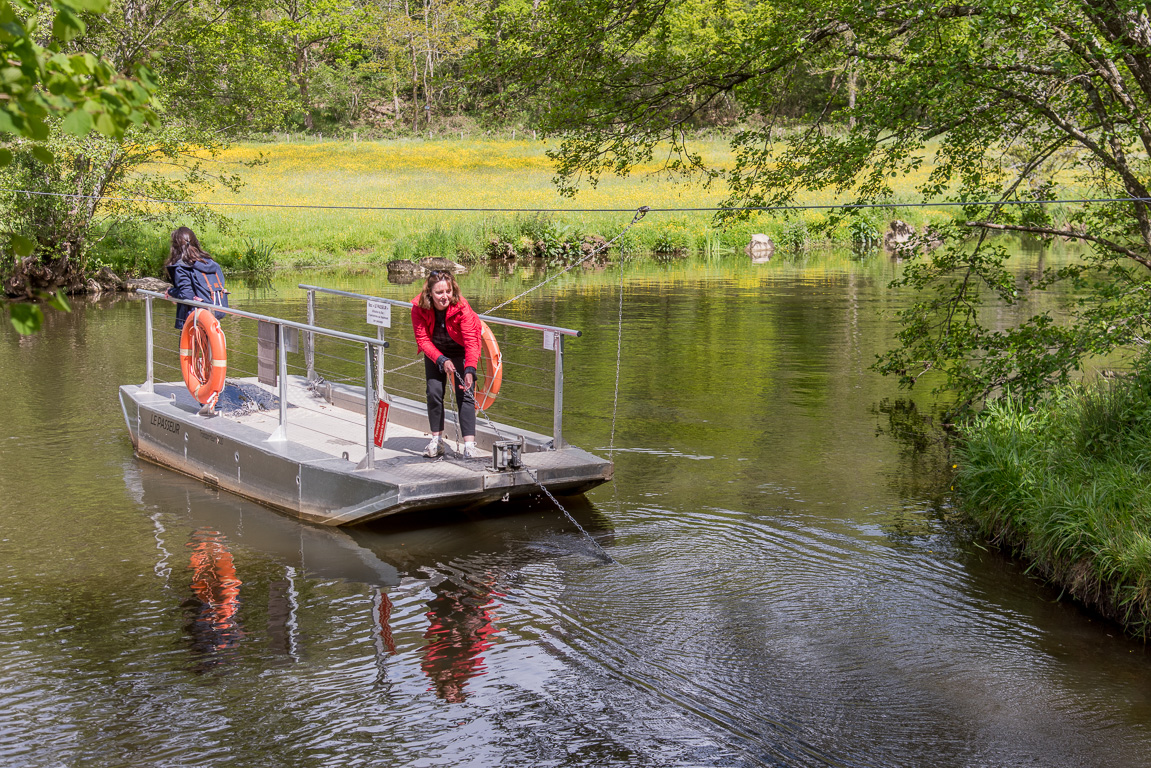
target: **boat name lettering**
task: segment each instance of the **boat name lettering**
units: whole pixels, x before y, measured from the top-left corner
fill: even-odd
[[[169,432],[178,433],[180,429],[179,423],[172,419],[156,414],[152,414],[151,419],[151,424],[159,427]]]
[[[199,435],[204,439],[218,444],[222,441],[220,437],[212,434],[203,430],[199,430]]]

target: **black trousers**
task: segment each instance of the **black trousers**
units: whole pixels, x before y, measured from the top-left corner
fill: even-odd
[[[432,432],[443,432],[445,421],[444,401],[447,376],[439,368],[435,363],[425,356],[426,395],[430,428]],[[458,359],[450,358],[456,367],[457,377],[455,384],[455,395],[458,408],[461,436],[475,435],[476,427],[474,384],[467,390],[463,389],[462,382],[464,363],[462,354]]]

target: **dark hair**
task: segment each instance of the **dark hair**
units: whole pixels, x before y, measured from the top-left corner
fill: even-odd
[[[456,305],[462,297],[459,286],[455,279],[454,274],[449,270],[437,270],[430,271],[419,297],[418,305],[424,309],[434,309],[434,304],[431,298],[431,293],[435,284],[442,281],[448,281],[452,294],[449,305]]]
[[[212,257],[201,246],[194,232],[189,227],[180,227],[172,233],[171,239],[170,254],[164,266],[172,266],[182,261],[187,264],[192,264]]]

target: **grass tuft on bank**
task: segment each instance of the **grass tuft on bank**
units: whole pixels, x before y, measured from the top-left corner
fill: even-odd
[[[1043,404],[1031,410],[1006,399],[991,404],[967,429],[958,450],[959,466],[955,486],[964,507],[987,537],[1016,551],[1031,563],[1031,569],[1064,589],[1070,595],[1123,625],[1132,634],[1146,638],[1151,634],[1151,371],[1145,367],[1130,377],[1061,389]]]

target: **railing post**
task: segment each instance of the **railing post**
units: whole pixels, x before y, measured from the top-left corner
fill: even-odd
[[[279,442],[287,440],[286,428],[287,424],[287,373],[285,331],[283,324],[276,324],[279,390],[279,426],[268,439],[269,442],[274,441]]]
[[[366,429],[365,430],[365,456],[357,466],[356,470],[371,469],[374,465],[374,424],[376,412],[376,399],[372,381],[373,376],[372,365],[372,345],[365,343],[365,383],[364,388]]]
[[[304,331],[304,354],[308,381],[316,381],[317,377],[315,369],[314,350],[314,334],[310,331]],[[307,290],[307,324],[311,326],[315,326],[315,310],[316,292],[313,290]]]
[[[382,344],[377,351],[377,374],[376,383],[378,391],[384,391],[385,387],[383,378],[385,367],[385,348]],[[377,326],[377,337],[381,343],[385,342],[384,326]]]
[[[150,297],[145,297],[146,325],[146,381],[140,389],[144,392],[154,393],[154,344],[153,321],[153,299]]]
[[[553,449],[559,449],[565,446],[562,431],[563,389],[564,380],[563,367],[563,356],[564,334],[556,332],[554,336],[555,342],[555,370],[553,416]]]

